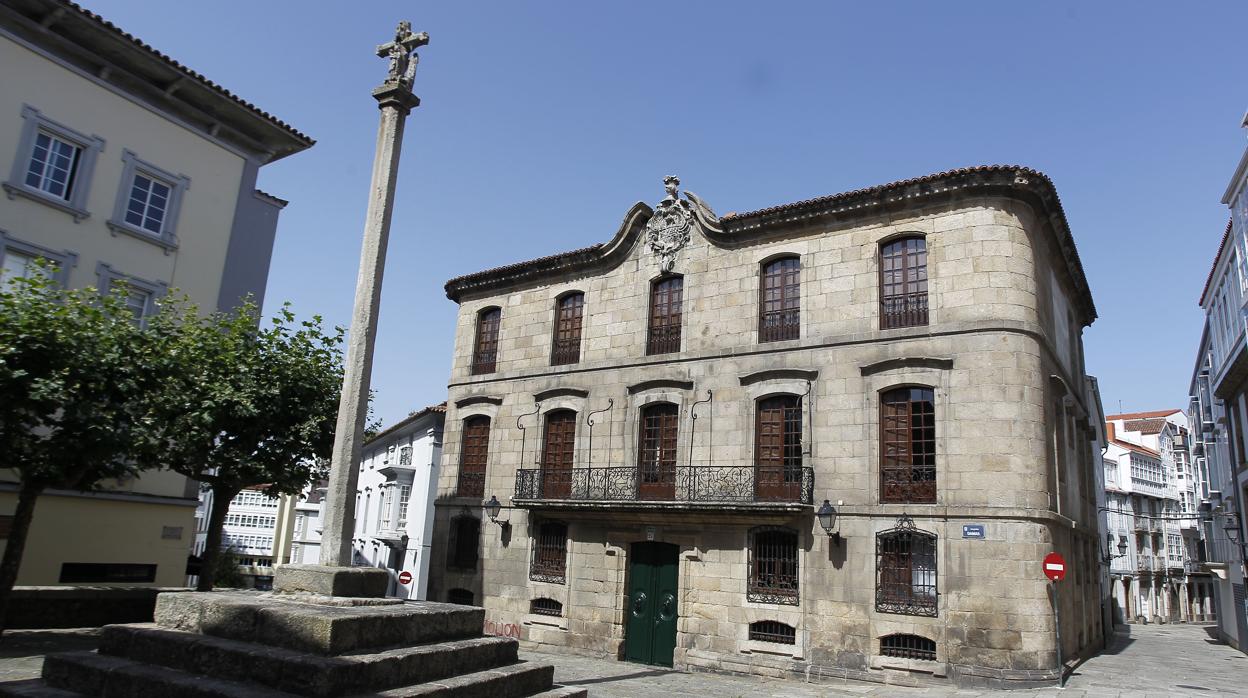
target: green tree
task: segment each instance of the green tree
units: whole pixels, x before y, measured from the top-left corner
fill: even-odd
[[[245,585],[244,575],[239,571],[240,557],[232,546],[220,551],[217,556],[213,572],[214,584],[223,587],[239,588]]]
[[[323,475],[332,446],[342,375],[342,328],[328,334],[322,329],[320,317],[297,323],[287,303],[268,327],[259,327],[257,309],[249,302],[234,313],[215,313],[192,323],[189,313],[163,315],[152,323],[155,330],[176,338],[174,351],[189,370],[177,373],[152,405],[154,421],[164,433],[151,454],[152,461],[205,484],[213,494],[198,590],[211,591],[222,541],[222,528],[229,503],[244,487],[266,483],[269,495],[296,494]]]
[[[150,443],[152,423],[145,404],[157,393],[171,366],[162,343],[165,335],[142,330],[124,303],[124,287],[104,299],[93,289],[65,290],[52,280],[49,268],[38,274],[0,279],[0,468],[14,472],[18,481],[17,505],[0,568],[0,632],[11,591],[15,583],[39,495],[49,488],[90,490],[106,480],[136,474],[142,462],[132,457],[137,445]]]

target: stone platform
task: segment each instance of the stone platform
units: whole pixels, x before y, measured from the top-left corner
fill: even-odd
[[[384,696],[388,698],[431,696],[463,698],[579,698],[587,695],[585,689],[555,687],[552,665],[518,661],[516,640],[482,635],[484,609],[432,602],[397,602],[374,598],[352,598],[246,592],[162,593],[156,603],[155,623],[112,625],[102,628],[98,652],[71,652],[47,655],[41,680],[0,685],[0,696],[68,696],[216,698],[257,698],[261,696]]]

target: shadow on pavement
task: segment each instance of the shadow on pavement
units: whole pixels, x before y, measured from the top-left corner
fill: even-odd
[[[606,683],[655,676],[662,676],[675,673],[681,673],[670,670],[649,670],[628,674],[624,674],[599,678],[575,680],[558,680],[557,682],[566,686]]]

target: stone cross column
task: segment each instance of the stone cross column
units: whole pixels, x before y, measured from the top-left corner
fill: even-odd
[[[372,92],[379,105],[381,114],[365,224],[360,266],[347,350],[346,363],[333,449],[320,562],[324,566],[349,567],[352,563],[352,541],[355,517],[355,499],[362,442],[369,397],[371,372],[383,275],[399,160],[406,117],[420,102],[411,90],[418,58],[413,51],[428,43],[428,34],[413,34],[409,22],[399,23],[394,41],[377,47],[377,55],[389,59],[389,74],[384,83]]]

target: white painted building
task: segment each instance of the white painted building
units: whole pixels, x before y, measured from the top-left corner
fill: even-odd
[[[363,446],[357,494],[354,540],[354,562],[387,569],[392,576],[388,596],[414,599],[425,599],[430,564],[429,555],[433,524],[432,517],[436,477],[441,454],[443,424],[446,407],[443,403],[422,409],[377,435]],[[403,571],[411,573],[412,581],[405,585],[398,581]],[[305,555],[305,562],[313,562]]]
[[[315,564],[319,563],[321,540],[323,529],[323,504],[327,487],[327,481],[322,481],[317,483],[306,492],[298,497],[294,507],[295,514],[293,528],[292,548],[290,554],[290,562],[294,564]]]
[[[1110,559],[1111,596],[1115,622],[1183,622],[1207,619],[1212,613],[1212,591],[1208,577],[1199,574],[1200,543],[1193,502],[1192,478],[1186,444],[1187,416],[1179,409],[1112,415],[1106,417],[1107,446],[1104,456],[1106,554]]]
[[[292,497],[271,498],[264,485],[242,489],[230,502],[222,530],[222,549],[232,550],[238,557],[239,570],[248,585],[261,589],[270,589],[275,565],[285,563],[287,555],[283,552],[289,540],[292,523]],[[211,509],[212,491],[203,491],[196,518],[197,526],[194,555],[202,555],[206,544],[207,526],[207,512]]]

